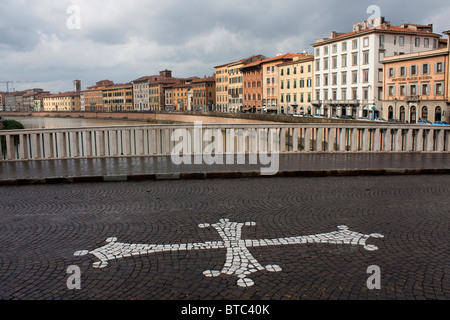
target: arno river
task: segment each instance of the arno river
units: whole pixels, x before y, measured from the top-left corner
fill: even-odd
[[[86,118],[52,117],[33,117],[29,116],[23,117],[16,117],[7,115],[2,118],[6,120],[10,119],[19,121],[24,125],[26,129],[57,128],[69,128],[92,127],[105,127],[119,125],[127,125],[131,126],[134,125],[151,124],[148,122],[136,120],[114,119],[90,119]],[[256,122],[263,123],[262,121],[248,120],[244,119],[222,118],[206,117],[184,116],[175,116],[173,120],[179,122],[192,123],[195,121],[201,121],[205,123],[254,123]],[[170,118],[160,120],[170,120]]]

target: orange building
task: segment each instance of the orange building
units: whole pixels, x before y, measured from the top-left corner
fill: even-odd
[[[246,65],[241,68],[243,76],[243,99],[244,103],[243,110],[245,112],[257,113],[255,112],[261,113],[263,105],[263,85],[262,87],[263,78],[262,65],[263,59],[250,63]]]
[[[382,118],[398,120],[403,123],[416,123],[421,119],[431,122],[438,121],[449,121],[449,110],[447,102],[448,91],[448,72],[449,52],[447,48],[395,56],[385,58],[383,62],[384,66],[384,98],[382,110]]]
[[[263,80],[262,78],[263,90],[263,109],[270,113],[272,112],[277,113],[279,108],[279,103],[278,99],[279,95],[278,76],[278,69],[277,65],[281,63],[292,61],[297,54],[291,53],[285,54],[279,54],[272,58],[266,59],[262,62]]]
[[[192,80],[193,97],[193,101],[192,106],[194,111],[198,111],[209,112],[213,111],[214,106],[216,102],[216,80],[214,75],[210,77],[206,77]]]
[[[86,90],[82,91],[80,96],[81,102],[81,111],[94,112],[102,111],[103,107],[103,94],[102,90],[110,86],[114,85],[114,82],[107,80],[103,80],[98,82],[93,86],[87,88]]]

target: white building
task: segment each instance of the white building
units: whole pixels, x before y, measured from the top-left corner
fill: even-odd
[[[320,114],[329,117],[334,116],[349,115],[354,118],[363,117],[376,117],[381,116],[383,95],[383,66],[382,62],[385,57],[435,49],[439,48],[440,35],[433,33],[433,25],[426,25],[404,24],[400,26],[393,26],[382,17],[354,24],[352,32],[346,33],[340,33],[332,32],[330,37],[316,40],[312,46],[315,51],[314,74],[314,99],[312,103],[314,108],[314,114]]]

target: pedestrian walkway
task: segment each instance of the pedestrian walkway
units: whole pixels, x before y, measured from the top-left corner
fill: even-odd
[[[263,176],[260,168],[267,168],[271,165],[255,164],[249,164],[248,156],[244,164],[216,164],[212,165],[202,164],[175,164],[170,156],[157,156],[153,157],[96,158],[88,159],[52,160],[13,162],[0,162],[0,185],[51,183],[144,180],[234,178]],[[328,176],[351,175],[419,174],[450,174],[450,153],[315,153],[313,154],[280,154],[275,176],[279,177],[288,176]],[[236,158],[234,163],[238,163]]]

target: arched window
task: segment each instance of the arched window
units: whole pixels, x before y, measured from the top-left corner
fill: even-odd
[[[435,120],[433,121],[442,121],[442,108],[438,106],[437,108],[436,106],[435,113]]]
[[[394,110],[393,106],[389,106],[388,111],[388,120],[390,120],[394,118]]]
[[[422,109],[421,115],[421,119],[427,121],[428,119],[428,110],[427,106],[424,106]]]

